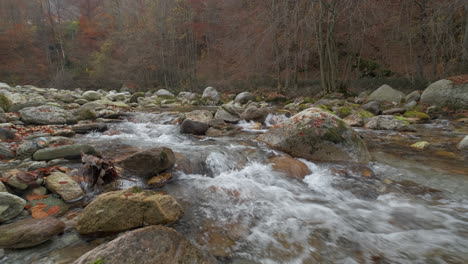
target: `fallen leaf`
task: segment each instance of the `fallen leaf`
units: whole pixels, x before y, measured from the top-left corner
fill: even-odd
[[[68,184],[68,181],[59,181],[59,184]]]
[[[47,210],[47,214],[50,216],[54,215],[60,212],[61,209],[60,206],[56,205],[51,207]]]
[[[125,193],[124,196],[127,197],[134,195],[133,193]]]
[[[45,218],[49,216],[50,215],[46,212],[42,210],[48,206],[42,203],[38,203],[37,205],[31,208],[31,214],[33,218]]]
[[[47,196],[49,195],[41,195],[43,196],[36,194],[30,194],[32,195],[27,195],[26,198],[28,201],[39,200],[45,198],[49,197]]]

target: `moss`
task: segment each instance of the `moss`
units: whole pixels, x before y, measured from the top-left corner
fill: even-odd
[[[352,109],[350,107],[344,106],[338,109],[336,114],[341,118],[344,118],[348,116],[352,113]]]
[[[335,113],[332,111],[331,110],[329,106],[325,105],[319,105],[318,108],[324,110],[324,111],[334,115]]]
[[[405,117],[399,116],[394,116],[395,118],[401,121],[406,125],[410,125],[410,123]]]
[[[302,111],[308,108],[308,105],[304,103],[299,105],[299,110]]]
[[[365,110],[359,110],[357,113],[357,115],[361,118],[365,119],[366,118],[370,118],[374,117],[374,114],[371,113]]]
[[[430,119],[430,116],[422,112],[414,111],[408,111],[404,113],[404,117],[411,118],[417,118],[422,120],[426,120]]]
[[[128,190],[132,193],[139,193],[144,192],[142,191],[144,190],[139,187],[135,186],[130,189]]]
[[[303,101],[304,104],[308,104],[315,103],[316,100],[310,97],[305,97]]]
[[[0,94],[0,107],[6,112],[8,112],[12,104],[12,103],[4,94]]]
[[[102,259],[98,259],[94,261],[93,264],[105,264],[104,260]]]

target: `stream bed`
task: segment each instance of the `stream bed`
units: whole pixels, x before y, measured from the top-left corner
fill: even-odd
[[[159,189],[175,197],[185,209],[184,217],[173,227],[193,242],[216,256],[221,263],[252,264],[299,263],[468,263],[468,165],[467,155],[445,147],[461,139],[467,131],[466,126],[455,126],[448,121],[436,121],[426,125],[417,125],[417,131],[409,133],[357,129],[366,141],[374,160],[369,166],[376,175],[373,179],[354,174],[348,164],[321,164],[302,160],[312,172],[302,180],[292,179],[274,171],[266,161],[277,152],[256,141],[254,137],[263,130],[249,129],[246,123],[242,124],[243,132],[233,137],[208,138],[180,134],[178,126],[171,123],[176,115],[166,114],[137,113],[121,123],[112,124],[107,133],[94,133],[78,137],[79,142],[93,145],[105,158],[117,158],[130,152],[157,147],[169,147],[176,153],[177,161],[172,182]],[[35,248],[4,252],[7,257],[4,263],[70,263],[80,255],[111,238],[97,239],[81,237],[71,228],[63,235]],[[412,150],[408,145],[422,140],[434,142],[434,148],[424,152]],[[134,186],[147,187],[144,182],[121,180],[120,189]],[[132,179],[134,175],[123,175]]]

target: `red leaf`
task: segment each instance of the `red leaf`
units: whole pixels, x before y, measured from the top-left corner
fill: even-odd
[[[61,208],[59,207],[61,206],[56,205],[51,207],[50,207],[47,212],[48,215],[51,216],[56,214],[59,213]]]

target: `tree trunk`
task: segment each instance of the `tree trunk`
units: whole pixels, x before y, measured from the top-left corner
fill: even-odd
[[[466,3],[465,6],[465,21],[466,19],[465,26],[464,39],[463,43],[464,51],[464,70],[468,70],[468,3]]]

